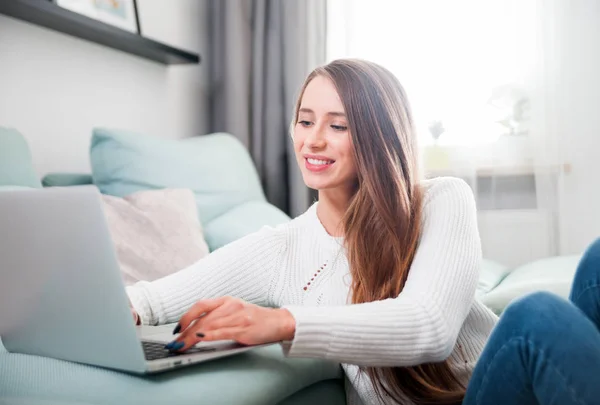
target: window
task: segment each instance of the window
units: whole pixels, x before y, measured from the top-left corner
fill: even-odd
[[[359,57],[379,63],[391,70],[405,87],[412,106],[421,145],[436,143],[444,145],[461,145],[488,144],[508,135],[527,135],[530,130],[531,79],[536,70],[536,3],[532,0],[342,0],[330,0],[328,14],[328,60],[345,57]]]

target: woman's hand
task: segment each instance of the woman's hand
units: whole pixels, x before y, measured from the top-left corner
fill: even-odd
[[[183,351],[191,347],[200,341],[233,340],[245,345],[255,345],[293,339],[295,331],[295,321],[290,312],[284,309],[267,308],[248,303],[240,299],[229,297],[203,300],[198,302],[183,316],[173,332],[175,334],[181,331],[180,336],[166,346],[168,350]]]

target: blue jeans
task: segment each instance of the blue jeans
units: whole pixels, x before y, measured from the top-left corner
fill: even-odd
[[[514,405],[587,405],[600,404],[600,238],[589,247],[579,263],[570,296],[570,302],[547,292],[534,293],[516,301],[505,310],[490,337],[475,368],[462,405]]]

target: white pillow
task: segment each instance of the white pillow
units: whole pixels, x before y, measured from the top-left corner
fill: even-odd
[[[103,195],[104,208],[110,231],[116,250],[125,285],[131,285],[141,280],[150,281],[172,274],[194,263],[207,255],[209,250],[203,236],[202,228],[198,216],[194,193],[188,189],[162,189],[160,190],[141,191],[122,198],[107,195]]]
[[[492,291],[507,275],[510,271],[508,267],[489,259],[483,259],[482,262],[478,285],[475,296],[480,297]]]
[[[538,291],[547,291],[560,296],[566,299],[569,295],[572,283],[581,255],[571,255],[567,256],[558,256],[541,259],[523,265],[511,271],[497,286],[488,293],[482,296],[482,303],[488,307],[497,314],[502,313],[507,306],[514,300],[530,293]]]

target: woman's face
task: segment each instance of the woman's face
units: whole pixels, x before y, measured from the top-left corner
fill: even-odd
[[[297,162],[301,170],[305,184],[311,189],[322,190],[352,187],[357,178],[353,152],[353,147],[344,108],[332,81],[322,76],[317,76],[309,82],[303,94],[297,120],[294,127],[294,146]]]

